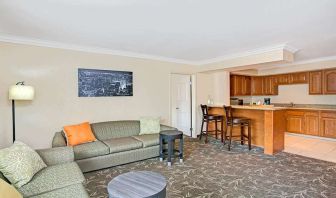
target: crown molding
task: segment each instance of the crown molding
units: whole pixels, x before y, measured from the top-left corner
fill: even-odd
[[[7,35],[0,35],[0,41],[5,42],[36,46],[53,48],[70,50],[86,52],[92,53],[105,54],[120,56],[136,58],[154,60],[158,61],[176,63],[180,64],[197,65],[197,63],[196,62],[180,59],[171,58],[160,56],[145,54],[126,51],[118,50],[113,50],[105,48],[101,48],[86,46],[77,45],[71,44],[67,44],[59,42],[50,41],[46,40],[34,39],[22,37]]]
[[[253,50],[249,50],[241,53],[232,54],[223,56],[220,56],[215,58],[197,62],[199,66],[200,65],[205,65],[215,63],[232,59],[241,58],[249,56],[256,55],[273,51],[280,50],[286,50],[290,52],[294,53],[298,51],[299,50],[287,44],[280,44],[278,45],[271,46],[267,47],[259,48]]]
[[[241,58],[253,55],[257,55],[259,54],[277,50],[286,50],[290,52],[294,53],[299,50],[287,44],[282,44],[250,50],[240,53],[231,54],[214,58],[197,61],[192,61],[188,60],[171,58],[167,57],[133,52],[118,50],[113,50],[105,48],[100,48],[88,46],[84,46],[51,41],[38,39],[33,39],[29,38],[10,35],[0,34],[0,41],[12,43],[45,47],[53,48],[70,50],[86,52],[92,53],[105,54],[136,58],[145,59],[182,64],[192,65],[197,66],[201,66],[228,60],[232,59]]]
[[[318,63],[318,62],[331,61],[336,61],[336,56],[327,56],[329,57],[324,57],[313,59],[301,61],[296,61],[289,63],[273,65],[270,67],[264,67],[257,69],[261,71],[272,69],[277,69],[282,67],[297,66],[305,64]]]

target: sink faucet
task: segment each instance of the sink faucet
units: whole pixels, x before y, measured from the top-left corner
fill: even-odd
[[[294,103],[292,102],[290,102],[290,107],[294,107]]]

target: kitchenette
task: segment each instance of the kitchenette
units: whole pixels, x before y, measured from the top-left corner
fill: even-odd
[[[233,116],[250,118],[252,125],[252,144],[258,146],[263,147],[265,154],[274,154],[285,149],[285,135],[290,134],[312,138],[319,138],[334,141],[336,140],[336,68],[331,69],[307,71],[257,76],[236,74],[230,74],[230,103],[233,109]],[[210,105],[209,112],[213,114],[218,114],[225,115],[223,105]],[[238,133],[241,131],[238,126],[233,132]]]

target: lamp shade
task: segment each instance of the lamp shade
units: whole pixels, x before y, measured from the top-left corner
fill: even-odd
[[[11,85],[9,89],[9,99],[12,100],[33,100],[34,98],[34,88],[32,86],[20,85]]]

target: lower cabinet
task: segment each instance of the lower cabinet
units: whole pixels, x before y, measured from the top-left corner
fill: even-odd
[[[310,135],[318,136],[320,135],[319,130],[320,132],[320,125],[319,127],[320,120],[319,122],[320,117],[319,116],[319,112],[317,111],[315,112],[306,112],[305,115],[305,134]]]
[[[332,138],[336,138],[336,111],[302,110],[287,110],[287,132],[297,133],[302,134]]]
[[[321,125],[320,130],[321,130],[321,134],[323,137],[336,138],[336,113],[334,112],[323,111],[321,112],[320,125]]]
[[[287,132],[300,133],[304,133],[305,129],[304,123],[305,121],[304,116],[304,112],[298,111],[287,111]]]

